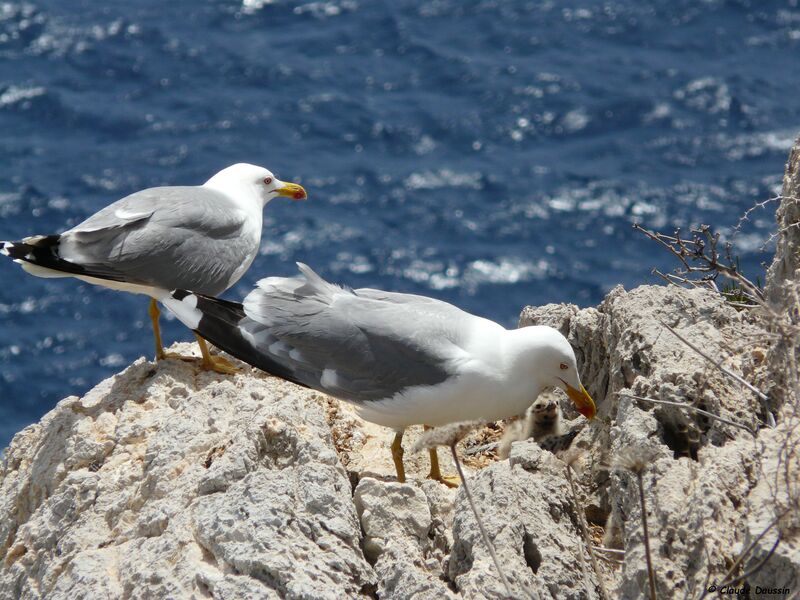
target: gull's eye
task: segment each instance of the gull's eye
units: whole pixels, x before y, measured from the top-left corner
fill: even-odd
[[[264,184],[268,185],[272,183],[273,179],[272,177],[266,177],[264,180]]]
[[[560,365],[560,369],[562,370],[566,370],[568,369],[568,365],[565,363],[561,363]]]

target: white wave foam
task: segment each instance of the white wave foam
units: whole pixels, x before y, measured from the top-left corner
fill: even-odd
[[[744,159],[757,157],[770,152],[786,153],[790,150],[794,142],[795,130],[781,130],[751,133],[732,136],[721,134],[714,136],[712,142],[725,153],[726,157],[730,160],[736,161]]]
[[[16,86],[12,85],[4,90],[0,95],[0,108],[13,105],[20,104],[22,108],[26,108],[29,104],[27,101],[45,94],[47,90],[42,86],[32,87]]]
[[[405,184],[406,188],[412,190],[419,190],[447,188],[459,188],[482,189],[483,185],[480,172],[470,172],[460,173],[452,171],[448,169],[442,169],[435,172],[429,171],[418,173],[413,173],[406,179]]]
[[[424,285],[431,289],[440,290],[464,287],[468,293],[475,293],[478,287],[485,284],[505,285],[545,278],[551,267],[547,260],[526,261],[516,257],[501,257],[493,260],[481,259],[471,261],[462,269],[454,263],[435,260],[416,259],[402,269],[389,269],[390,274],[398,274],[405,278]]]
[[[295,7],[293,11],[295,15],[310,14],[317,19],[321,19],[339,16],[345,12],[351,12],[357,10],[358,4],[351,0],[344,0],[340,2],[313,2]]]
[[[687,84],[673,92],[673,97],[691,108],[711,114],[726,112],[730,109],[732,98],[728,85],[718,78],[714,77],[703,77],[691,81]]]
[[[465,270],[463,278],[465,283],[477,286],[484,283],[501,284],[511,284],[543,278],[548,272],[549,264],[547,260],[541,259],[532,262],[528,262],[515,257],[504,257],[495,261],[485,260],[477,260],[470,263]]]
[[[574,133],[583,129],[587,126],[590,121],[590,118],[583,107],[581,107],[570,111],[563,116],[561,124],[565,131],[569,133]]]

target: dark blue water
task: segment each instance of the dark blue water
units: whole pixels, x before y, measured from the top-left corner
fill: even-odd
[[[262,251],[250,272],[226,296],[240,299],[261,275],[291,274],[300,259],[337,282],[433,295],[511,325],[524,304],[570,301],[583,305],[596,304],[613,285],[652,282],[651,268],[671,268],[669,256],[630,229],[633,221],[664,230],[708,221],[729,228],[752,203],[776,195],[786,155],[800,124],[800,12],[797,1],[588,1],[574,2],[238,1],[53,1],[0,3],[0,240],[61,231],[121,196],[157,184],[198,184],[231,163],[243,161],[266,165],[281,178],[305,184],[312,198],[305,204],[276,200],[267,207]],[[102,290],[76,281],[37,279],[2,261],[0,279],[0,445],[66,395],[80,394],[139,355],[152,353],[145,298]],[[755,276],[770,254],[759,250],[772,229],[772,212],[764,209],[735,240],[744,268]],[[190,338],[174,321],[165,326],[168,340]]]

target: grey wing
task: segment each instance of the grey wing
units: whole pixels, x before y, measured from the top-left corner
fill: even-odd
[[[259,282],[259,287],[248,295],[244,303],[245,320],[238,324],[252,344],[269,359],[290,370],[296,380],[308,386],[347,400],[359,402],[389,398],[412,386],[439,384],[454,375],[472,316],[451,305],[431,299],[402,294],[390,294],[390,299],[374,290],[345,290],[324,281],[306,267],[302,267],[307,278],[270,278]]]
[[[439,313],[448,312],[453,316],[457,314],[468,315],[456,307],[440,300],[429,297],[405,293],[391,292],[369,288],[358,288],[353,292],[360,297],[383,301],[396,304],[413,304],[419,306],[425,304],[436,305]]]
[[[183,288],[213,295],[223,292],[232,283],[231,278],[247,259],[252,259],[258,248],[258,239],[244,236],[245,214],[222,193],[202,187],[161,187],[144,190],[126,197],[106,207],[85,221],[61,235],[59,253],[63,259],[88,268],[94,265],[111,268],[126,281],[168,289]]]

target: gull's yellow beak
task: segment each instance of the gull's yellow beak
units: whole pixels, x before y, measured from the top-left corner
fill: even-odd
[[[569,397],[574,403],[578,411],[588,419],[592,419],[596,414],[596,407],[594,401],[584,387],[581,385],[579,390],[565,383],[566,387],[566,392]]]
[[[307,198],[306,190],[298,184],[286,182],[281,182],[282,186],[276,189],[278,195],[290,198],[294,200],[303,200]]]

